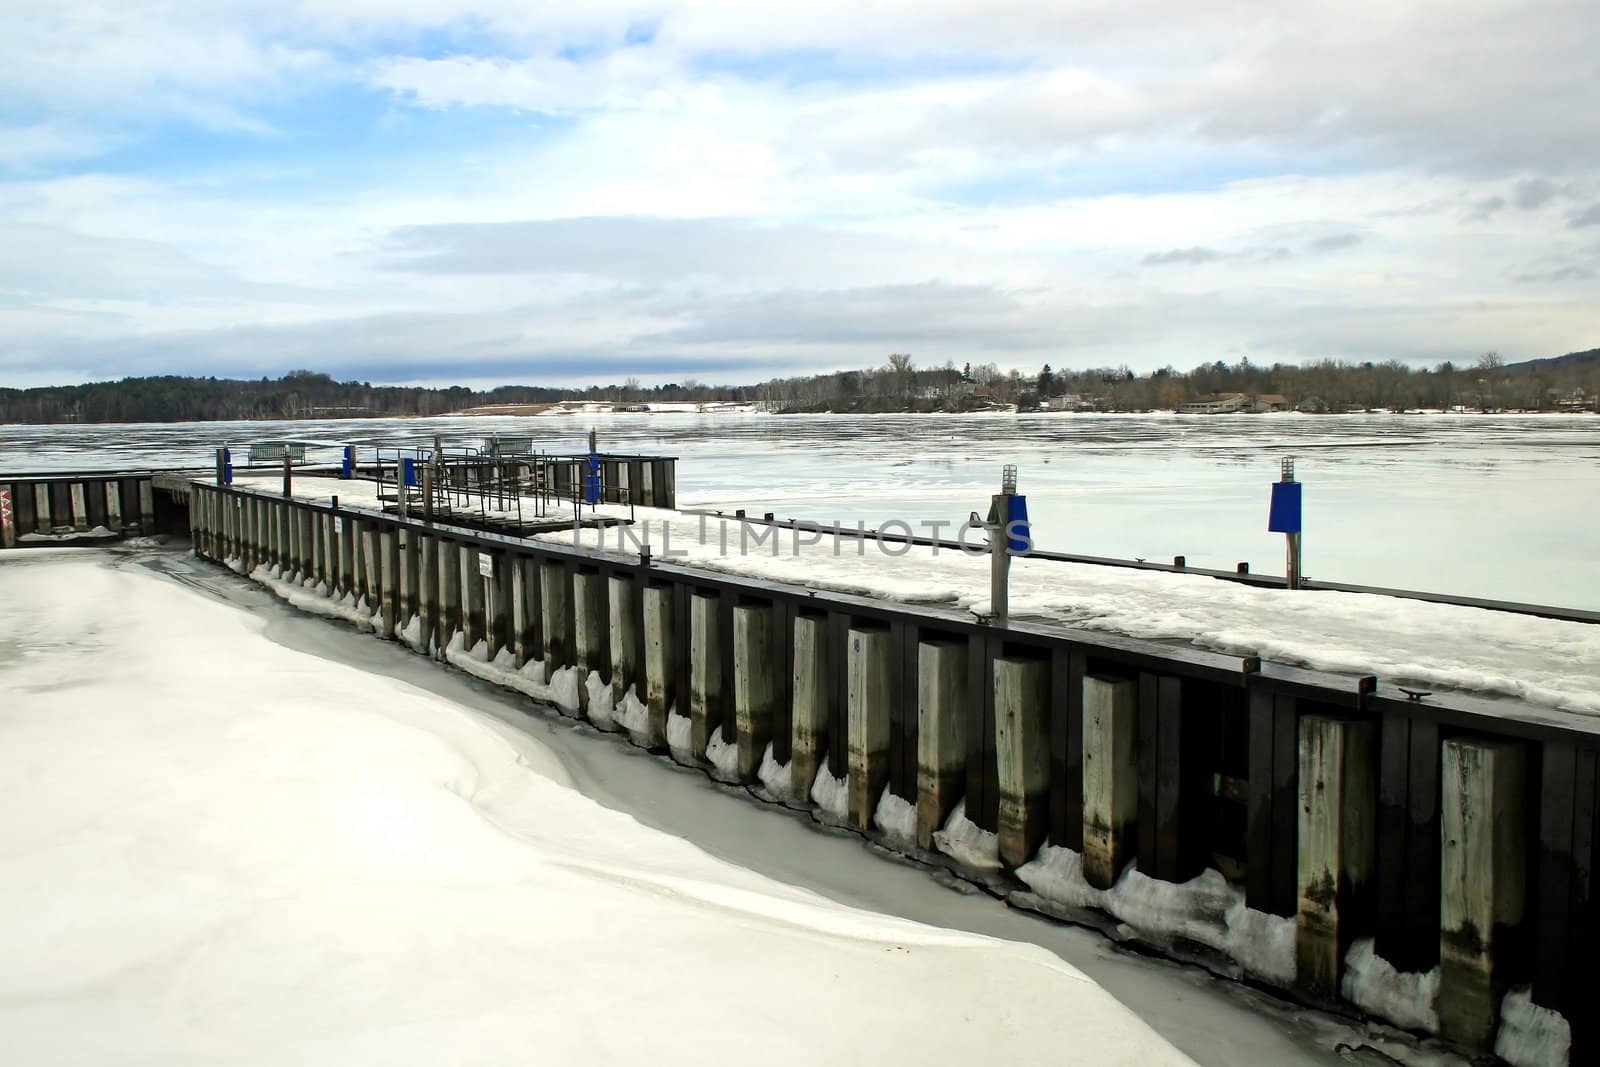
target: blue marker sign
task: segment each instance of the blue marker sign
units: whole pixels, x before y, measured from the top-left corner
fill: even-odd
[[[1302,484],[1296,481],[1280,481],[1272,484],[1271,499],[1269,513],[1268,531],[1279,533],[1302,533]]]

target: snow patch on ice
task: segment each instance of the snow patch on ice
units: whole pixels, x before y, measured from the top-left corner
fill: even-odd
[[[692,723],[689,717],[677,714],[675,707],[669,711],[667,722],[667,737],[669,749],[674,759],[680,763],[692,766],[697,762],[692,743]]]
[[[1502,1001],[1500,1022],[1495,1043],[1495,1054],[1514,1067],[1551,1067],[1568,1064],[1570,1058],[1571,1032],[1569,1023],[1559,1012],[1533,1004],[1529,987],[1520,987],[1507,993]]]
[[[1112,916],[1147,943],[1167,947],[1180,940],[1206,946],[1229,957],[1255,977],[1281,985],[1291,984],[1295,976],[1295,921],[1247,908],[1242,890],[1229,884],[1219,871],[1209,869],[1187,883],[1171,883],[1149,877],[1129,866],[1110,890],[1097,890],[1084,879],[1080,852],[1046,844],[1032,861],[1017,869],[1016,874],[1043,900],[1072,907],[1096,908]]]
[[[420,615],[413,615],[399,632],[400,639],[414,650],[420,652],[424,651],[421,633],[421,622]]]
[[[789,800],[792,792],[792,762],[779,765],[774,756],[774,747],[770,742],[765,751],[758,772],[758,778],[768,793],[782,800]]]
[[[551,676],[547,688],[551,695],[548,699],[563,709],[569,714],[575,714],[580,707],[579,684],[581,673],[579,668],[572,666],[554,672]]]
[[[916,844],[916,809],[913,804],[896,795],[886,786],[875,809],[874,824],[883,831],[892,843],[900,847],[909,848]]]
[[[629,733],[632,741],[642,746],[649,743],[649,707],[639,700],[634,686],[630,685],[624,694],[621,706],[617,711],[616,722]]]
[[[706,758],[713,768],[714,776],[722,780],[733,782],[738,781],[738,743],[724,741],[721,729],[711,731],[706,750]]]
[[[470,650],[465,649],[461,634],[457,633],[449,643],[445,651],[445,658],[452,665],[479,678],[523,693],[534,699],[570,710],[577,708],[576,669],[559,672],[551,684],[547,685],[537,680],[542,673],[542,668],[531,672],[527,668],[538,661],[532,661],[521,670],[514,668],[514,659],[498,655],[492,662],[488,659],[486,642],[480,642]]]
[[[966,866],[978,870],[998,870],[1001,866],[998,854],[998,838],[996,834],[983,830],[965,817],[965,799],[956,805],[944,827],[933,834],[935,848]]]
[[[590,671],[584,682],[588,698],[587,717],[598,728],[609,731],[616,728],[616,718],[613,705],[614,699],[614,692],[610,684],[602,680],[597,671]]]
[[[819,768],[810,793],[812,801],[825,812],[842,819],[846,817],[848,810],[848,801],[847,778],[833,778],[825,762]]]
[[[361,630],[371,632],[374,628],[370,616],[347,604],[329,599],[303,587],[300,583],[289,581],[273,576],[276,569],[262,566],[249,573],[249,577],[297,609],[309,613],[343,620],[349,622]]]
[[[1346,1000],[1373,1014],[1402,1027],[1436,1033],[1439,1025],[1435,1004],[1440,982],[1438,966],[1425,973],[1399,972],[1386,960],[1376,954],[1374,939],[1365,937],[1354,942],[1345,956],[1346,971],[1341,983],[1341,993]]]

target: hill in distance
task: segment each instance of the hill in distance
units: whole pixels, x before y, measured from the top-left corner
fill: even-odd
[[[1509,364],[1503,369],[1509,373],[1525,372],[1536,370],[1542,371],[1583,367],[1600,365],[1600,347],[1584,351],[1569,353],[1561,356],[1540,358]]]

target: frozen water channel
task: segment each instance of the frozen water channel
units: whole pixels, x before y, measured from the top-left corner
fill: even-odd
[[[1305,1010],[1190,968],[1119,952],[1098,935],[1010,911],[986,896],[960,893],[791,813],[717,794],[725,788],[388,644],[291,611],[258,587],[175,553],[132,548],[90,556],[37,551],[0,558],[0,888],[0,951],[10,963],[0,986],[0,1019],[10,1046],[34,1061],[438,1062],[442,1059],[689,1062],[751,1054],[776,1062],[1055,1060],[1066,1050],[1095,1063],[1245,1063],[1454,1062],[1390,1032]]]
[[[1600,555],[1594,552],[1595,499],[1600,499],[1600,418],[1592,416],[1266,415],[791,416],[666,414],[603,414],[558,418],[456,418],[107,426],[0,426],[0,468],[25,471],[211,464],[212,449],[222,444],[291,438],[313,442],[312,457],[335,463],[340,445],[358,439],[421,440],[530,433],[545,451],[581,452],[587,429],[597,428],[604,450],[679,455],[678,502],[821,522],[958,521],[985,507],[1005,462],[1019,465],[1041,547],[1068,552],[1161,560],[1184,554],[1193,566],[1231,570],[1239,560],[1262,572],[1283,573],[1282,537],[1266,533],[1267,494],[1282,455],[1293,454],[1306,489],[1305,573],[1314,578],[1600,610]]]

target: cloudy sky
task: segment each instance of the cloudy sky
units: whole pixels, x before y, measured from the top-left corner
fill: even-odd
[[[1600,23],[1593,0],[1498,3],[874,0],[792,3],[491,0],[273,0],[269,2],[6,0],[0,3],[0,386],[68,382],[144,373],[273,374],[301,366],[378,382],[732,381],[879,363],[888,352],[1026,368],[1348,358],[1430,363],[1498,348],[1510,360],[1600,346]]]

